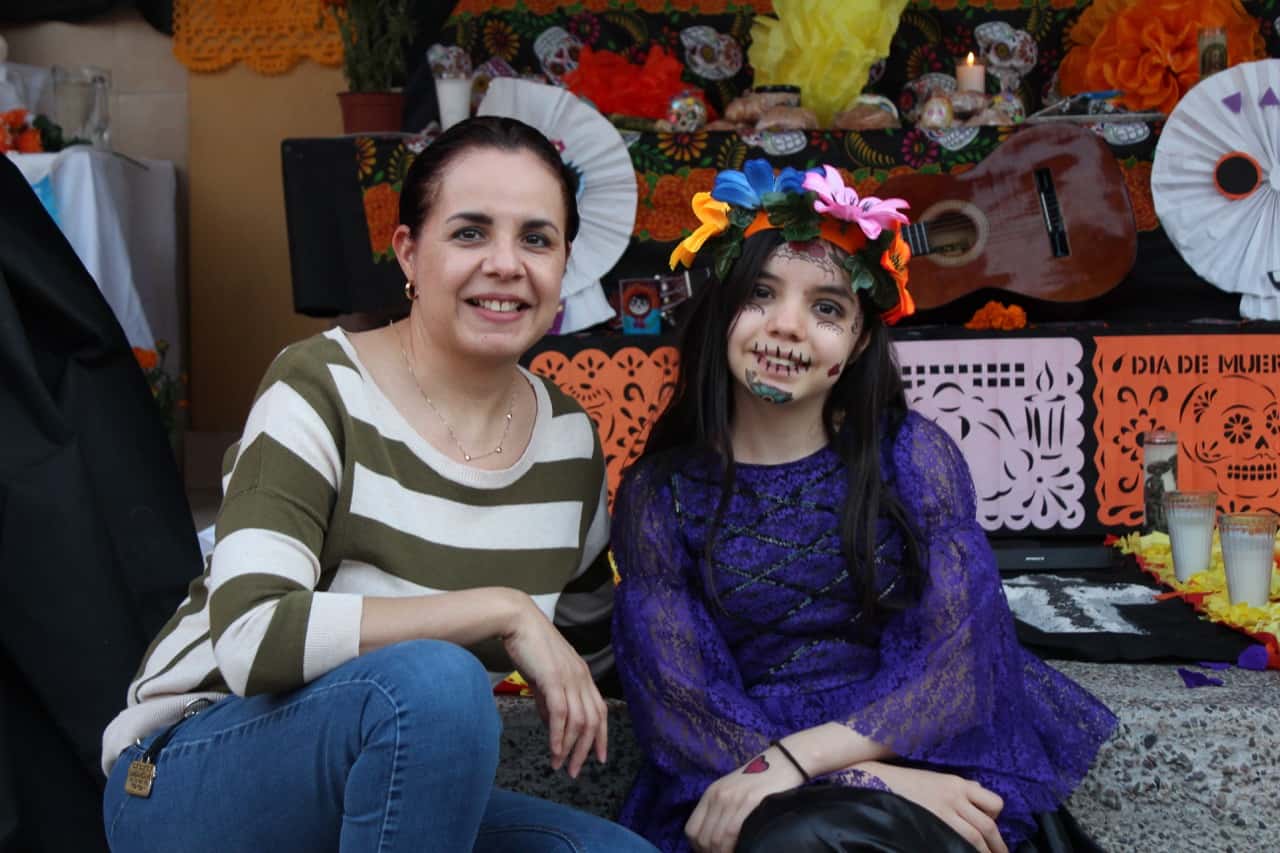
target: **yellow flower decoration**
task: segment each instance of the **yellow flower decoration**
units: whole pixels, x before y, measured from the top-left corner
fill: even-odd
[[[669,260],[670,268],[674,270],[678,264],[683,263],[686,267],[691,266],[695,256],[708,239],[721,233],[727,228],[729,204],[713,199],[709,192],[699,192],[692,197],[692,209],[701,224],[694,232],[674,248]]]

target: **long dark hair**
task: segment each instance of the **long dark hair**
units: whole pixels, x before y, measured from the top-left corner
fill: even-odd
[[[887,613],[902,609],[919,598],[923,577],[918,536],[894,490],[885,483],[880,456],[883,441],[895,438],[909,409],[889,331],[862,290],[858,297],[864,320],[866,344],[854,362],[846,368],[830,392],[821,414],[827,438],[847,468],[849,489],[840,524],[841,546],[868,622],[873,624]],[[711,579],[711,552],[727,509],[735,478],[735,465],[729,429],[733,418],[733,381],[727,355],[728,332],[773,251],[784,242],[780,231],[770,228],[743,240],[741,254],[723,282],[712,278],[699,290],[683,319],[679,342],[680,368],[671,402],[654,426],[642,454],[659,465],[664,477],[688,458],[681,449],[713,453],[722,461],[721,498],[708,531],[703,581],[706,594],[719,606]],[[905,546],[898,580],[891,594],[881,596],[875,569],[876,523],[883,514],[900,528]]]
[[[507,151],[528,151],[543,162],[559,183],[565,208],[565,239],[570,242],[576,237],[580,223],[576,197],[576,179],[550,141],[538,130],[514,118],[495,116],[480,116],[461,121],[449,128],[415,158],[404,179],[399,201],[399,219],[416,237],[436,198],[445,170],[455,159],[469,151],[486,148]],[[494,175],[494,180],[502,180],[502,175]]]

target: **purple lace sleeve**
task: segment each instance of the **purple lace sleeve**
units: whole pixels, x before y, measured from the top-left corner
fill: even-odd
[[[728,648],[692,585],[695,562],[681,538],[671,491],[656,481],[651,467],[641,464],[628,475],[617,495],[611,542],[621,579],[615,602],[613,627],[616,659],[637,738],[645,755],[659,770],[687,786],[694,802],[708,783],[728,773],[767,747],[769,739],[781,735],[744,691],[741,678]]]
[[[935,748],[964,733],[987,729],[993,724],[993,710],[1002,699],[1003,668],[1017,662],[1007,660],[1013,629],[988,542],[976,520],[973,483],[960,451],[940,428],[921,417],[907,421],[892,451],[902,501],[918,525],[924,552],[926,580],[922,598],[916,605],[893,616],[881,634],[879,671],[866,685],[868,703],[846,719],[847,725],[911,760],[934,759]]]

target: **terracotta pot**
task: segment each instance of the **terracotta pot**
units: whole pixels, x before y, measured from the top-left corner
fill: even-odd
[[[404,96],[402,92],[338,92],[343,121],[344,133],[356,133],[398,132],[401,128],[403,110]]]

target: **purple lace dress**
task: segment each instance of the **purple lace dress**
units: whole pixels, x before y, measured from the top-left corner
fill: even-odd
[[[705,536],[721,492],[714,459],[690,460],[675,474],[662,480],[648,459],[629,474],[616,499],[612,544],[622,577],[614,612],[615,651],[634,726],[646,759],[620,818],[665,851],[689,850],[682,827],[707,786],[763,750],[771,739],[837,720],[922,766],[967,777],[998,793],[1006,803],[997,823],[1010,849],[1034,832],[1033,813],[1057,808],[1083,776],[1116,722],[1100,701],[1019,647],[989,546],[976,520],[972,481],[961,453],[944,431],[920,415],[909,414],[893,445],[881,449],[886,478],[921,531],[928,578],[919,603],[890,617],[878,634],[859,630],[860,606],[839,549],[838,514],[848,490],[844,465],[829,447],[793,463],[774,466],[741,465],[714,557],[713,582],[725,612],[708,605],[701,591]],[[881,594],[891,594],[902,549],[899,535],[882,521],[876,556]],[[821,781],[884,788],[877,778],[848,770]]]

